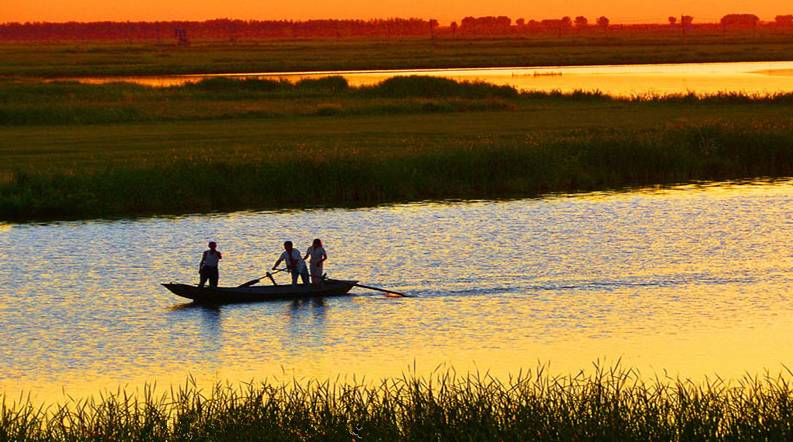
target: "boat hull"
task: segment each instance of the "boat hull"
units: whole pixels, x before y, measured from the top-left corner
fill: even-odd
[[[192,300],[197,303],[212,304],[244,303],[324,297],[345,296],[358,281],[334,280],[326,280],[320,287],[301,285],[291,285],[240,287],[220,287],[212,288],[208,287],[200,288],[193,285],[172,283],[161,284],[176,295]]]

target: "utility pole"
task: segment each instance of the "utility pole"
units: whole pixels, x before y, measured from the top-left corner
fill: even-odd
[[[691,17],[684,14],[681,14],[681,24],[683,43],[685,45],[687,45],[687,27],[690,23]]]

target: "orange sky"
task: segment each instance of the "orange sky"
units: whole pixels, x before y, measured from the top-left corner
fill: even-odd
[[[606,0],[531,1],[509,0],[375,0],[289,0],[281,2],[257,0],[0,0],[0,22],[22,21],[163,20],[185,19],[198,20],[218,18],[269,19],[420,17],[434,17],[446,23],[466,15],[506,15],[515,18],[541,18],[582,15],[593,17],[604,15],[611,17],[613,23],[652,22],[665,21],[667,16],[685,13],[694,16],[697,22],[716,21],[724,14],[734,12],[748,12],[756,14],[764,20],[772,20],[775,15],[793,13],[793,3],[788,0],[672,0],[662,1]]]

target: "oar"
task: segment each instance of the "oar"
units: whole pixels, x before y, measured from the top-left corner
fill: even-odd
[[[402,293],[394,291],[376,287],[364,285],[363,284],[356,283],[354,286],[386,293],[390,297],[412,297],[412,296]]]
[[[247,282],[238,286],[238,288],[242,288],[249,287],[258,283],[264,278],[266,277],[270,279],[273,283],[275,285],[277,285],[272,277],[273,274],[283,271],[285,269],[278,269],[274,271],[272,272],[274,273],[267,272],[266,275],[256,279]]]

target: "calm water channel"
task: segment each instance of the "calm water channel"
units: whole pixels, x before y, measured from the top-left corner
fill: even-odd
[[[549,91],[556,90],[571,92],[576,90],[599,91],[615,96],[626,96],[650,94],[668,94],[694,92],[700,94],[711,94],[721,92],[743,92],[753,94],[793,92],[793,61],[779,62],[742,62],[589,66],[461,69],[364,71],[269,73],[249,73],[214,75],[219,76],[241,78],[283,79],[294,81],[305,78],[317,78],[332,75],[342,75],[353,85],[373,85],[393,76],[426,75],[469,81],[483,81],[496,84],[513,86],[521,90]],[[80,78],[75,80],[92,83],[104,83],[112,81],[125,81],[154,86],[170,86],[200,81],[213,75],[190,75],[186,76]]]
[[[590,366],[595,359],[617,360],[649,373],[667,371],[693,377],[715,373],[730,377],[793,364],[793,180],[775,183],[727,184],[610,194],[592,194],[497,202],[425,203],[374,208],[267,212],[113,221],[67,222],[42,225],[0,225],[4,272],[0,272],[0,390],[13,394],[23,389],[48,398],[64,389],[74,394],[157,380],[159,385],[183,381],[189,372],[202,381],[300,376],[325,378],[344,373],[377,377],[400,374],[415,363],[418,372],[428,372],[441,363],[461,370],[488,369],[499,375],[549,361],[554,371],[569,372]],[[416,299],[390,299],[362,291],[353,297],[301,303],[283,302],[206,308],[189,306],[158,285],[169,280],[195,282],[198,260],[207,240],[216,239],[225,255],[220,282],[237,284],[262,274],[277,257],[282,240],[293,239],[304,249],[315,235],[323,238],[330,254],[329,274],[410,292]]]

